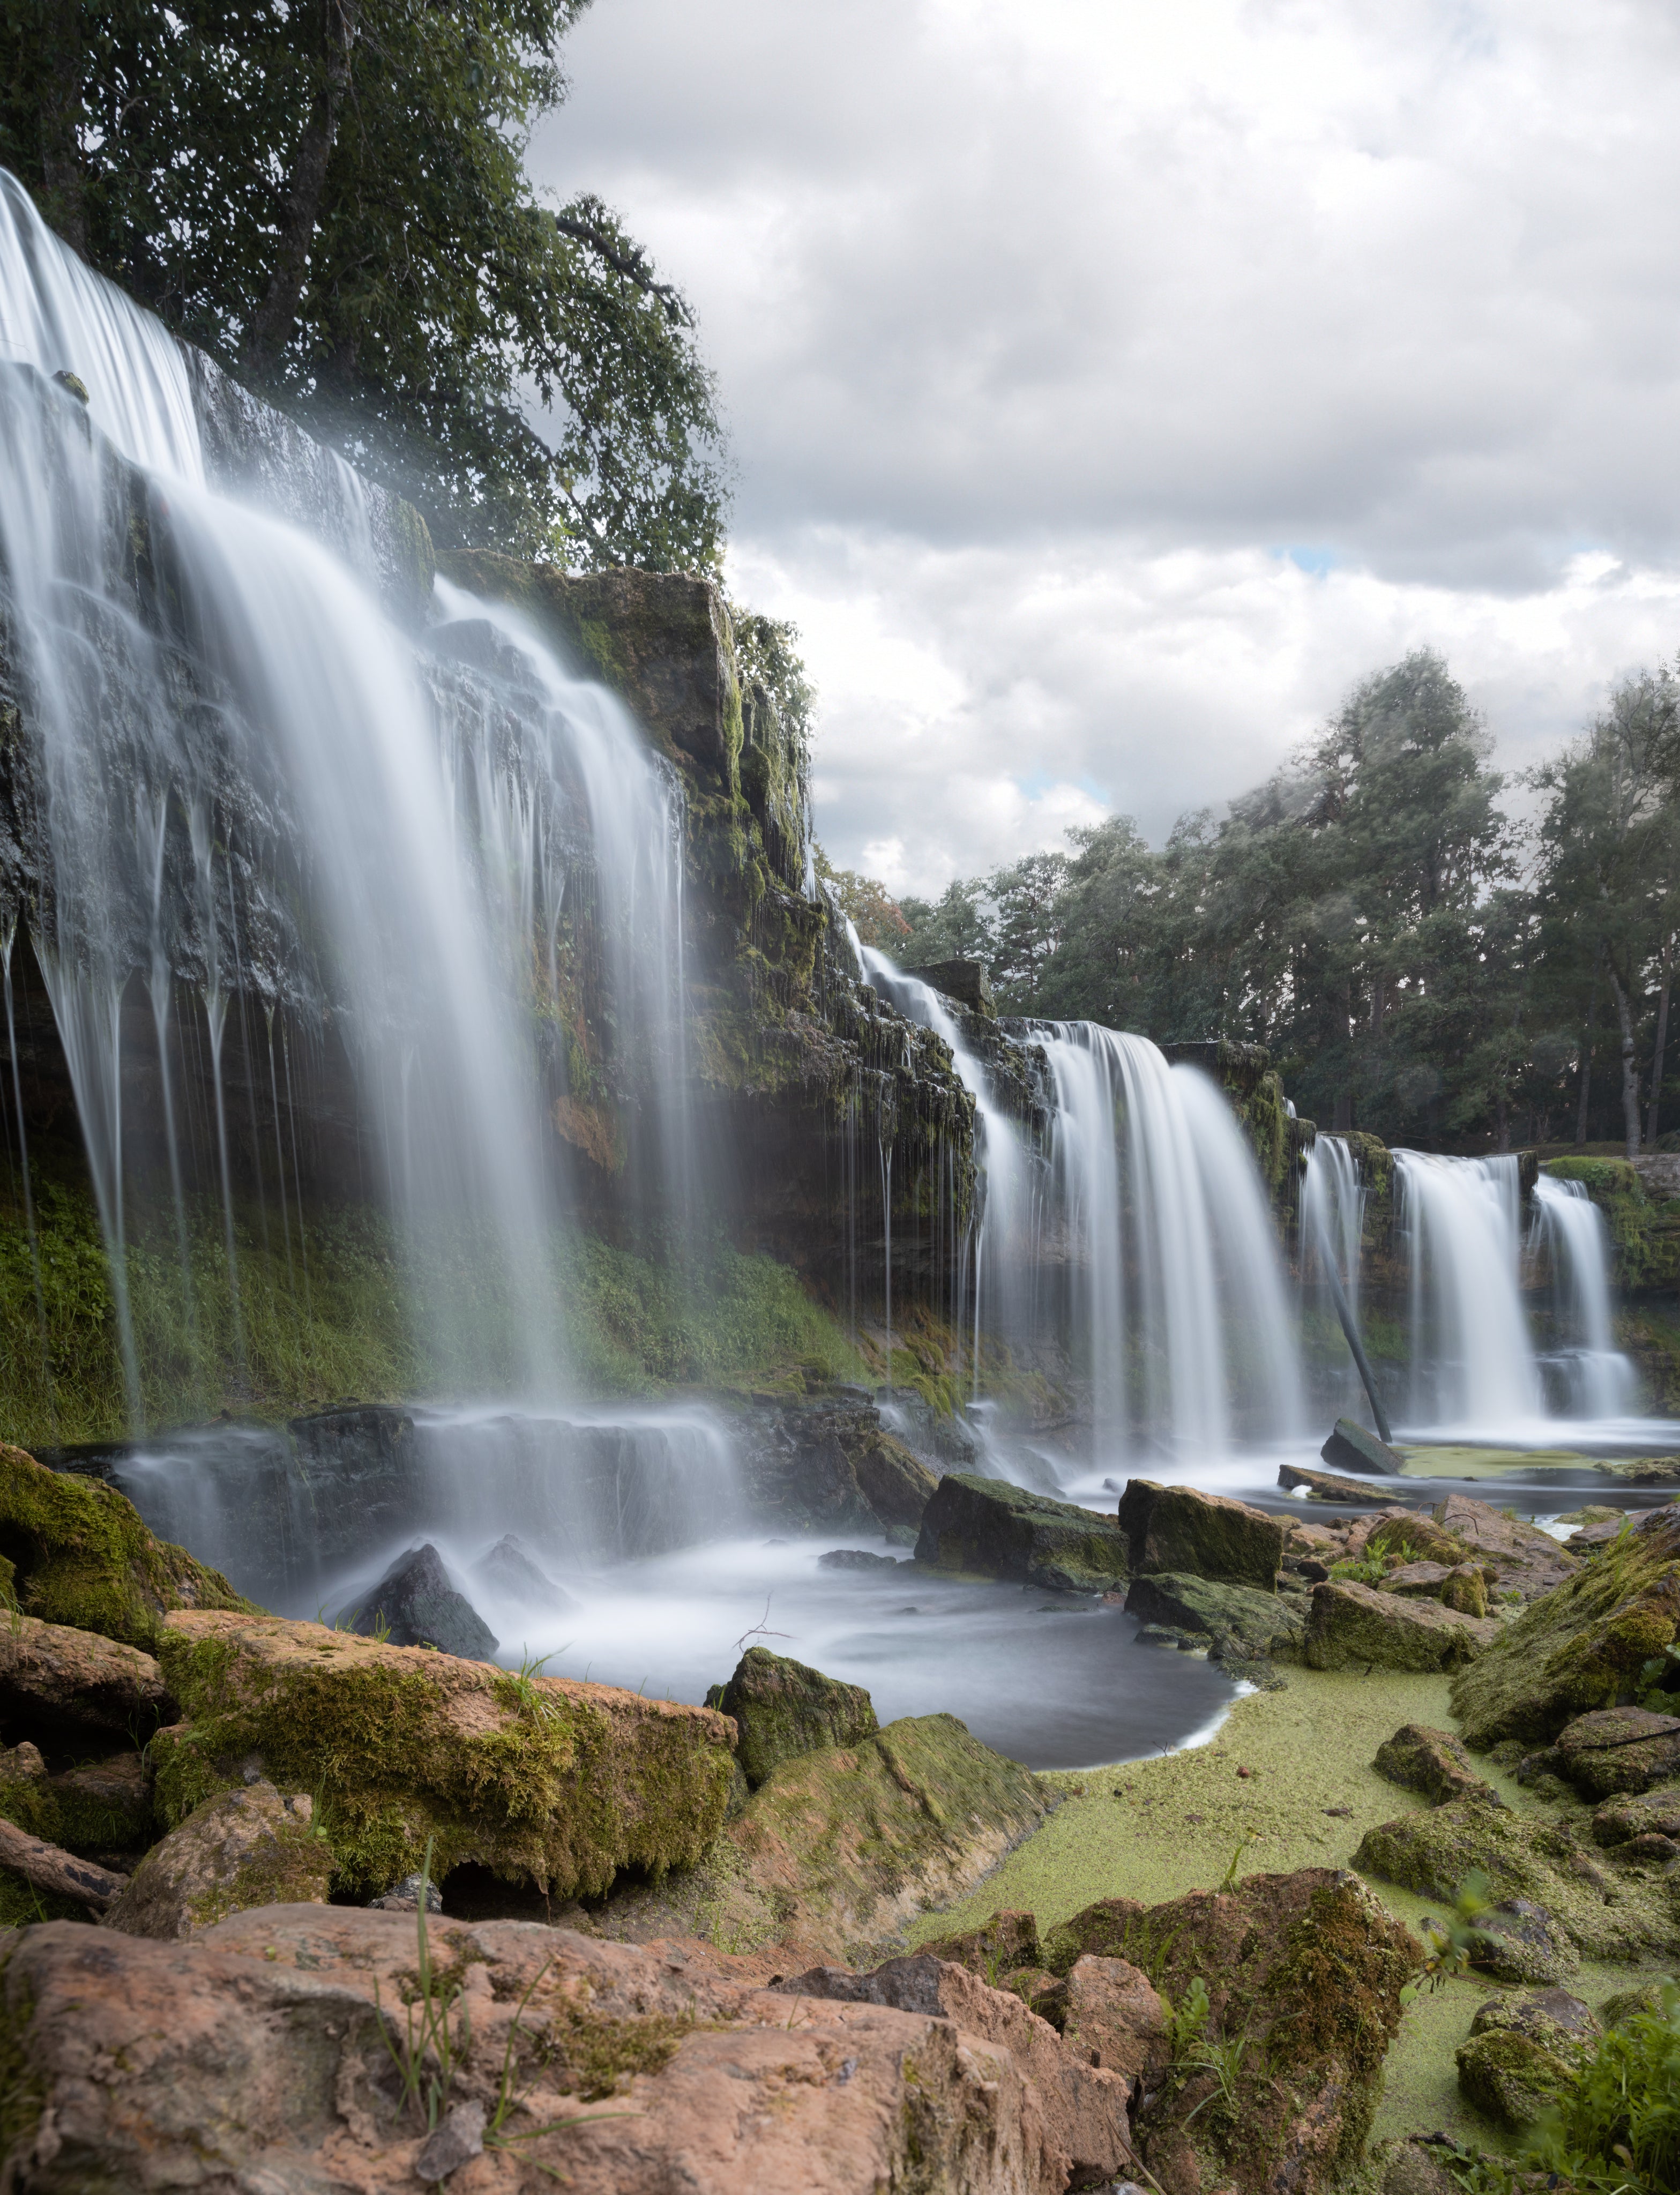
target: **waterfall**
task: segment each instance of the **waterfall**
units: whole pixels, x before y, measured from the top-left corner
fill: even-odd
[[[1412,1415],[1418,1422],[1501,1430],[1541,1415],[1543,1396],[1520,1291],[1521,1199],[1518,1162],[1515,1155],[1465,1160],[1396,1149],[1394,1155],[1410,1267],[1410,1317],[1412,1358]]]
[[[1533,1233],[1534,1243],[1546,1256],[1552,1278],[1555,1347],[1540,1356],[1540,1368],[1556,1385],[1556,1398],[1568,1415],[1606,1420],[1628,1414],[1637,1406],[1637,1380],[1631,1363],[1614,1347],[1609,1273],[1608,1231],[1604,1218],[1580,1182],[1559,1180],[1542,1173],[1536,1181]]]
[[[1173,1454],[1200,1460],[1227,1454],[1234,1441],[1287,1434],[1302,1420],[1296,1338],[1287,1315],[1280,1256],[1257,1166],[1223,1092],[1195,1068],[1170,1065],[1153,1042],[1087,1023],[1036,1024],[1048,1056],[1057,1098],[1050,1152],[1056,1199],[1072,1269],[1073,1315],[1089,1349],[1097,1461],[1124,1457],[1135,1442],[1160,1441]]]
[[[1315,1302],[1322,1307],[1329,1293],[1324,1276],[1326,1266],[1333,1265],[1355,1320],[1358,1316],[1366,1195],[1357,1161],[1348,1144],[1332,1133],[1320,1133],[1309,1150],[1301,1184],[1298,1237],[1303,1315]],[[1332,1392],[1337,1409],[1361,1409],[1364,1391],[1332,1308],[1320,1310],[1331,1364],[1334,1366]]]
[[[378,1185],[399,1224],[436,1360],[452,1384],[481,1382],[486,1304],[501,1390],[549,1397],[566,1391],[565,1342],[554,1259],[555,1124],[601,1146],[615,1136],[597,1081],[651,1060],[660,1153],[647,1172],[683,1209],[691,1168],[682,1111],[680,797],[617,704],[571,677],[513,614],[440,587],[429,631],[404,631],[380,600],[364,490],[346,466],[310,446],[304,503],[325,539],[213,488],[195,398],[222,378],[51,236],[15,181],[0,174],[0,621],[17,670],[41,812],[23,912],[67,1060],[106,1244],[135,1422],[141,1385],[127,1304],[126,989],[140,976],[166,1093],[164,1127],[181,1241],[185,1181],[206,1175],[175,1143],[178,1089],[168,1051],[189,1040],[177,985],[203,1006],[233,1303],[239,1303],[227,1059],[240,1033],[260,1230],[267,1231],[267,1150],[285,1161],[281,1120],[257,1121],[257,1086],[270,1087],[275,1016],[291,1084],[291,1033],[349,1062]],[[614,1057],[606,1063],[565,1046],[559,925],[581,908],[611,1001]],[[254,990],[271,1030],[270,1059],[259,1076],[250,1034]],[[427,1279],[459,1267],[469,1244],[476,1282],[451,1293]],[[88,405],[49,377],[67,370],[86,384]]]

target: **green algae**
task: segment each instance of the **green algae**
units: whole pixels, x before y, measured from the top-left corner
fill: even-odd
[[[748,1649],[726,1685],[714,1689],[707,1702],[734,1720],[740,1734],[737,1756],[749,1785],[760,1786],[783,1761],[828,1747],[854,1745],[877,1734],[879,1725],[868,1691],[832,1679],[795,1660],[756,1647]]]

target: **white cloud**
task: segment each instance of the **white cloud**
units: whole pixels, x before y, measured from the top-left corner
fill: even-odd
[[[835,859],[875,861],[899,889],[923,888],[1042,844],[1112,803],[1159,834],[1182,808],[1231,797],[1275,762],[1357,677],[1425,641],[1443,648],[1517,763],[1577,726],[1618,669],[1674,648],[1679,552],[1680,140],[1671,130],[1680,21],[1660,0],[1605,0],[1589,11],[1546,0],[1037,0],[1030,9],[994,0],[597,0],[567,49],[575,96],[533,146],[532,170],[562,191],[591,187],[617,204],[693,298],[726,395],[740,475],[734,574],[751,600],[802,622],[826,712],[818,766],[820,827]]]

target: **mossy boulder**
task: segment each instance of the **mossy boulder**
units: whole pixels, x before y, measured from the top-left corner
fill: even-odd
[[[1314,1586],[1303,1656],[1309,1666],[1320,1669],[1376,1667],[1424,1672],[1457,1669],[1489,1647],[1500,1633],[1499,1620],[1469,1617],[1433,1601],[1411,1599],[1347,1581],[1333,1580]]]
[[[1134,1578],[1128,1590],[1125,1610],[1147,1622],[1210,1638],[1222,1660],[1300,1659],[1304,1640],[1304,1604],[1299,1594],[1279,1595],[1190,1575],[1152,1575]]]
[[[1152,1908],[1122,1899],[1100,1901],[1053,1932],[1044,1945],[1048,1965],[1070,1976],[1085,1958],[1128,1961],[1175,2009],[1188,2003],[1193,1978],[1200,1978],[1209,1994],[1203,2046],[1246,2038],[1228,2093],[1208,2075],[1163,2083],[1141,2106],[1135,2123],[1143,2158],[1157,2180],[1166,2185],[1199,2165],[1200,2185],[1254,2195],[1285,2186],[1302,2195],[1340,2195],[1358,2166],[1379,2092],[1383,2062],[1401,2018],[1401,1991],[1422,1966],[1422,1948],[1355,1875],[1326,1868],[1249,1876],[1233,1891],[1200,1891]]]
[[[0,1716],[13,1737],[31,1734],[55,1748],[88,1737],[147,1735],[173,1710],[160,1665],[151,1654],[101,1634],[15,1614],[0,1622]]]
[[[567,1894],[603,1893],[623,1867],[659,1871],[696,1860],[721,1828],[733,1771],[734,1726],[711,1710],[648,1699],[612,1687],[523,1676],[419,1648],[394,1648],[316,1624],[204,1611],[171,1614],[158,1646],[183,1721],[158,1732],[150,1746],[162,1816],[173,1827],[253,1766],[281,1788],[313,1793],[342,1891],[376,1894],[419,1865],[429,1836],[436,1878],[468,1862]]]
[[[1188,1487],[1130,1479],[1119,1503],[1117,1522],[1126,1538],[1130,1568],[1133,1574],[1188,1574],[1264,1593],[1274,1590],[1282,1561],[1286,1532],[1283,1522],[1244,1503]]]
[[[868,1691],[831,1678],[797,1661],[758,1647],[746,1650],[728,1684],[708,1695],[708,1703],[734,1720],[739,1734],[738,1758],[749,1785],[757,1787],[783,1762],[825,1747],[855,1745],[877,1732],[879,1725]]]
[[[1509,1737],[1544,1744],[1579,1714],[1614,1705],[1638,1691],[1643,1668],[1680,1635],[1680,1514],[1662,1511],[1643,1529],[1631,1529],[1520,1613],[1490,1649],[1460,1673],[1453,1685],[1453,1706],[1468,1744],[1479,1750]]]
[[[896,1947],[905,1924],[926,1910],[955,1902],[1045,1819],[1056,1797],[1031,1772],[982,1744],[952,1715],[902,1718],[859,1744],[801,1754],[774,1769],[699,1867],[670,1875],[662,1884],[621,1887],[591,1917],[607,1934],[642,1941],[699,1933],[727,1950],[745,1952],[774,1943],[791,1959],[864,1964]]]
[[[0,1815],[40,1840],[84,1856],[144,1848],[155,1833],[151,1785],[142,1754],[134,1749],[66,1771],[50,1773],[32,1743],[0,1750]]]
[[[49,1623],[101,1634],[149,1651],[156,1647],[164,1615],[179,1609],[252,1610],[221,1574],[199,1563],[185,1550],[155,1538],[126,1497],[101,1481],[49,1470],[20,1449],[0,1445],[0,1599]]]
[[[105,1916],[104,1926],[130,1934],[175,1941],[239,1911],[262,1906],[326,1902],[335,1869],[332,1849],[314,1825],[313,1801],[307,1794],[282,1795],[271,1783],[260,1779],[206,1800],[148,1852]]]
[[[1417,1724],[1406,1724],[1379,1746],[1372,1764],[1378,1773],[1399,1786],[1421,1792],[1435,1805],[1459,1798],[1473,1798],[1501,1804],[1487,1781],[1478,1777],[1462,1743],[1453,1734]]]
[[[923,1516],[914,1559],[938,1568],[1019,1581],[1051,1589],[1097,1592],[1114,1588],[1127,1575],[1126,1541],[1115,1519],[1031,1492],[1008,1482],[952,1472],[941,1478]]]
[[[1424,1559],[1440,1564],[1444,1571],[1466,1561],[1470,1551],[1466,1542],[1445,1530],[1426,1512],[1409,1511],[1403,1513],[1387,1513],[1372,1527],[1365,1544],[1367,1555],[1381,1554],[1397,1565],[1408,1565]]]
[[[1497,2027],[1471,2035],[1456,2051],[1458,2087],[1467,2100],[1500,2125],[1515,2132],[1533,2126],[1574,2081],[1575,2065],[1515,2028]]]
[[[1401,1474],[1405,1461],[1401,1453],[1352,1420],[1338,1418],[1320,1451],[1321,1459],[1338,1471],[1349,1471],[1361,1475],[1384,1477]]]
[[[1658,1835],[1680,1842],[1680,1787],[1651,1790],[1641,1795],[1620,1795],[1597,1808],[1591,1821],[1591,1835],[1599,1846],[1611,1849],[1625,1846],[1640,1836]]]
[[[1486,1878],[1489,1902],[1497,1906],[1522,1902],[1540,1909],[1557,1937],[1580,1956],[1634,1962],[1680,1950],[1680,1906],[1664,1881],[1618,1868],[1614,1873],[1568,1822],[1526,1816],[1470,1797],[1419,1811],[1366,1830],[1353,1859],[1359,1870],[1423,1896],[1452,1902],[1474,1875]]]

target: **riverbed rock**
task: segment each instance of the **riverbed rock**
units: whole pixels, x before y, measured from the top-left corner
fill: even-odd
[[[165,1613],[177,1609],[250,1610],[221,1574],[196,1561],[186,1550],[155,1538],[126,1497],[101,1480],[49,1470],[20,1449],[0,1444],[0,1601],[53,1626],[98,1633],[149,1651],[156,1647]]]
[[[577,1600],[547,1576],[515,1534],[503,1535],[472,1567],[471,1578],[487,1597],[515,1603],[526,1609],[552,1615],[577,1608]]]
[[[845,2195],[890,2186],[963,2189],[965,2195],[1062,2195],[1073,2159],[1054,2140],[1038,2092],[1012,2053],[935,2014],[811,1998],[802,2007],[760,1985],[768,1971],[694,1941],[644,1949],[545,1927],[442,1919],[429,1927],[437,1970],[463,1980],[474,2048],[456,2066],[441,2116],[497,2109],[508,2066],[520,2101],[506,2124],[517,2144],[464,2166],[449,2185],[488,2188],[563,2184],[578,2195],[738,2195],[757,2189]],[[37,2195],[82,2195],[90,2186],[355,2190],[365,2195],[409,2188],[430,2137],[423,2112],[405,2111],[381,2017],[411,1991],[417,1944],[412,1916],[291,1905],[243,1913],[181,1942],[152,1941],[59,1922],[6,1939],[0,1984],[16,2082],[6,2123],[8,2182]]]
[[[745,1651],[728,1683],[708,1696],[708,1702],[734,1720],[739,1732],[738,1757],[749,1785],[757,1787],[785,1760],[826,1747],[856,1745],[880,1728],[868,1691],[828,1677],[797,1661],[756,1646]]]
[[[622,1867],[661,1869],[697,1859],[721,1827],[734,1762],[734,1726],[714,1712],[554,1677],[526,1677],[423,1648],[400,1648],[313,1624],[219,1612],[177,1612],[167,1618],[159,1653],[184,1720],[160,1732],[151,1745],[161,1812],[175,1827],[216,1791],[239,1784],[251,1765],[281,1789],[315,1794],[335,1860],[337,1889],[371,1895],[420,1864],[429,1835],[435,1840],[432,1872],[441,1881],[453,1866],[471,1862],[568,1895],[602,1893]]]
[[[1490,1785],[1476,1774],[1464,1745],[1451,1734],[1418,1724],[1406,1724],[1379,1746],[1373,1762],[1376,1772],[1396,1785],[1422,1792],[1434,1805],[1460,1798],[1476,1798],[1492,1804],[1502,1804]]]
[[[780,1991],[799,1999],[879,2005],[905,2012],[949,2019],[962,2031],[1007,2051],[1037,2093],[1050,2141],[1069,2158],[1073,2186],[1105,2185],[1119,2174],[1132,2157],[1128,2105],[1131,2081],[1067,2049],[1055,2030],[1011,1993],[990,1987],[964,1967],[923,1953],[892,1960],[866,1973],[819,1966],[774,1985]]]
[[[1403,1469],[1404,1455],[1354,1420],[1339,1417],[1320,1450],[1321,1459],[1337,1471],[1347,1471],[1366,1476],[1398,1476]]]
[[[878,1408],[862,1398],[805,1402],[751,1412],[738,1421],[736,1434],[747,1498],[758,1518],[780,1527],[831,1532],[879,1532],[906,1545],[912,1544],[938,1482],[933,1470],[882,1424]],[[968,1457],[972,1444],[955,1438],[958,1429],[950,1425],[951,1445]]]
[[[1287,1465],[1280,1467],[1277,1483],[1284,1490],[1305,1489],[1310,1500],[1341,1505],[1367,1506],[1379,1498],[1378,1490],[1366,1483]]]
[[[326,1903],[333,1870],[331,1847],[314,1829],[313,1801],[308,1795],[283,1795],[271,1783],[260,1779],[248,1786],[226,1792],[206,1801],[149,1852],[105,1917],[105,1926],[132,1935],[175,1941],[241,1910],[262,1905]]]
[[[493,1657],[498,1642],[469,1601],[452,1586],[437,1549],[428,1542],[400,1556],[352,1615],[348,1627],[360,1636],[383,1638],[386,1643],[402,1647],[427,1647],[463,1659],[487,1662]]]
[[[1186,1574],[1265,1593],[1275,1589],[1284,1550],[1285,1528],[1282,1521],[1240,1501],[1188,1487],[1131,1479],[1119,1504],[1118,1522],[1127,1540],[1131,1574]]]
[[[1165,2085],[1144,2099],[1133,2123],[1148,2169],[1162,2185],[1234,2189],[1245,2195],[1286,2188],[1303,2195],[1340,2195],[1357,2167],[1379,2092],[1383,2060],[1401,2017],[1401,1990],[1422,1965],[1421,1947],[1355,1875],[1326,1868],[1246,1877],[1234,1891],[1200,1891],[1149,1909],[1124,1898],[1099,1901],[1052,1933],[1045,1945],[1048,1964],[1070,1976],[1084,1957],[1117,1958],[1147,1969],[1161,1999],[1181,2006],[1195,1976],[1205,1982],[1211,2007],[1204,2037],[1209,2043],[1247,2038],[1227,2098],[1210,2076]]]
[[[823,1569],[865,1572],[878,1572],[894,1570],[904,1565],[901,1558],[864,1550],[852,1549],[832,1549],[826,1552],[818,1558],[818,1568]]]
[[[1411,1600],[1348,1581],[1331,1581],[1314,1586],[1303,1656],[1309,1666],[1324,1670],[1360,1666],[1420,1671],[1453,1670],[1492,1645],[1501,1632],[1498,1620],[1470,1618],[1435,1602]]]
[[[161,1667],[152,1655],[97,1633],[15,1615],[0,1620],[0,1714],[13,1737],[32,1732],[51,1746],[93,1733],[148,1733],[172,1708]]]
[[[1537,1745],[1547,1743],[1577,1715],[1609,1707],[1638,1689],[1643,1668],[1680,1634],[1680,1512],[1663,1511],[1654,1525],[1621,1536],[1521,1611],[1493,1646],[1458,1674],[1452,1702],[1467,1743],[1476,1750],[1512,1737]]]
[[[891,1948],[909,1920],[958,1899],[1046,1818],[1055,1795],[1027,1770],[983,1745],[954,1716],[937,1714],[896,1720],[862,1743],[797,1755],[774,1770],[697,1866],[674,1869],[662,1880],[620,1887],[590,1917],[612,1936],[643,1942],[673,1934],[699,1934],[745,1952],[774,1944],[789,1962],[866,1964]]]
[[[847,1451],[862,1497],[883,1527],[892,1532],[918,1530],[939,1483],[934,1472],[895,1437],[878,1426],[863,1428]]]
[[[1008,1482],[952,1472],[941,1478],[923,1518],[914,1559],[938,1568],[1009,1580],[1043,1588],[1095,1593],[1114,1589],[1127,1576],[1126,1538],[1117,1521],[1089,1510],[1031,1492]]]
[[[1680,1775],[1680,1719],[1629,1706],[1592,1712],[1572,1720],[1558,1735],[1551,1752],[1558,1772],[1584,1798],[1601,1800],[1618,1793],[1639,1793]]]
[[[1516,2028],[1499,2026],[1473,2033],[1455,2052],[1459,2089],[1467,2100],[1501,2126],[1519,2133],[1532,2127],[1574,2083],[1574,2062],[1550,2050]]]
[[[1595,1812],[1591,1826],[1592,1837],[1601,1847],[1613,1849],[1628,1845],[1632,1840],[1650,1835],[1680,1842],[1680,1788],[1669,1787],[1648,1792],[1642,1795],[1622,1795],[1609,1800]]]
[[[1471,1797],[1416,1812],[1367,1829],[1353,1858],[1360,1871],[1449,1904],[1474,1875],[1487,1878],[1487,1898],[1508,1913],[1484,1915],[1477,1925],[1520,1941],[1529,1920],[1538,1913],[1546,1940],[1562,1956],[1547,1960],[1545,1944],[1535,1944],[1536,1957],[1501,1978],[1553,1981],[1563,1979],[1579,1956],[1631,1963],[1680,1950],[1680,1910],[1661,1879],[1614,1867],[1567,1820],[1516,1814]],[[1477,1954],[1471,1963],[1496,1972]],[[1528,1916],[1514,1910],[1526,1901]]]
[[[1500,1593],[1518,1594],[1525,1603],[1532,1601],[1579,1573],[1580,1558],[1536,1524],[1464,1494],[1453,1494],[1434,1507],[1431,1516],[1441,1532],[1467,1553],[1468,1558],[1493,1570]]]
[[[40,1839],[87,1856],[143,1850],[155,1834],[151,1785],[143,1755],[132,1749],[57,1772],[49,1772],[37,1749],[27,1743],[0,1753],[0,1814]]]
[[[1299,1661],[1304,1643],[1304,1609],[1298,1593],[1286,1596],[1187,1575],[1154,1574],[1133,1578],[1126,1596],[1125,1610],[1148,1623],[1211,1639],[1223,1658],[1248,1661],[1263,1658]]]

